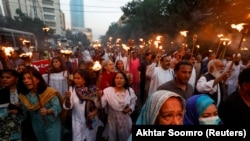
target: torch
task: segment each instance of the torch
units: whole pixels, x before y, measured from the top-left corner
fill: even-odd
[[[92,71],[93,69],[96,74],[97,81],[98,81],[97,86],[99,89],[100,85],[100,79],[99,81],[100,77],[99,79],[100,75],[100,71],[102,68],[102,67],[99,61],[95,61],[93,66],[92,69]]]
[[[216,51],[216,56],[217,56],[219,49],[221,45],[222,41],[223,38],[221,37],[225,36],[223,34],[219,34],[217,35],[220,40],[219,39],[219,44]]]
[[[155,42],[154,43],[156,47],[157,51],[158,54],[160,49],[161,43],[161,37],[163,36],[157,36]]]
[[[30,44],[31,46],[30,41],[26,40],[23,40],[23,43],[28,50],[29,53],[30,51]]]
[[[183,43],[185,47],[187,47],[186,40],[187,32],[189,31],[180,31],[180,33],[184,38],[184,43]]]
[[[197,51],[196,49],[195,55],[197,55],[200,47],[200,45],[196,45]]]
[[[32,52],[26,52],[19,55],[19,56],[24,62],[25,67],[26,66],[30,66],[31,64],[30,65],[32,56],[33,55]]]
[[[67,70],[67,74],[68,80],[67,78],[68,84],[68,91],[69,89],[70,82],[69,84],[70,79],[69,66],[69,60],[70,62],[69,58],[71,54],[72,55],[73,54],[72,50],[67,49],[63,49],[59,52],[62,54],[66,61],[64,61],[68,64],[66,64]]]
[[[194,49],[197,41],[198,36],[199,35],[195,34],[193,36],[193,42],[192,53],[191,51],[192,55],[191,53],[192,57],[194,53]]]
[[[11,47],[2,47],[3,50],[6,56],[11,56],[11,53],[15,50]]]
[[[240,52],[241,47],[243,40],[245,36],[248,32],[249,28],[249,24],[243,23],[242,23],[235,25],[236,24],[232,24],[231,27],[238,30],[238,31],[242,33],[242,35],[237,49],[235,53],[235,55],[233,59],[233,61],[232,61],[228,70],[231,70],[233,66],[235,59],[234,58],[236,58],[238,53]]]
[[[231,41],[227,38],[225,38],[223,44],[225,46],[220,55],[219,58],[222,59],[224,58],[226,50],[227,50],[228,45],[232,44],[231,43]]]

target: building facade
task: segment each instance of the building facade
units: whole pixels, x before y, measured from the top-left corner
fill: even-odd
[[[82,0],[70,0],[70,9],[71,25],[71,29],[81,29],[85,27],[84,18],[84,1]]]
[[[16,11],[16,9],[19,9],[25,14],[31,18],[37,18],[41,19],[44,23],[44,24],[48,26],[52,29],[54,30],[56,35],[64,35],[65,27],[65,23],[64,14],[60,9],[60,0],[2,0],[3,9],[4,13],[4,16],[8,16],[14,18],[14,16],[17,16]]]

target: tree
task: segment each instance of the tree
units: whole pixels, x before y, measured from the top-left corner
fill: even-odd
[[[81,42],[83,47],[88,47],[90,44],[90,42],[87,37],[86,34],[82,33],[83,32],[78,32],[74,34],[73,34],[71,30],[67,29],[65,35],[65,36],[67,39],[72,41],[73,46],[75,46],[79,44],[79,42]]]
[[[138,0],[127,3],[124,7],[121,8],[124,13],[120,20],[115,26],[116,31],[114,31],[114,26],[110,27],[106,35],[111,36],[117,36],[117,33],[122,33],[123,38],[126,40],[130,38],[136,38],[141,37],[145,39],[150,39],[153,35],[158,34],[164,35],[166,40],[167,38],[169,43],[170,42],[180,37],[179,32],[182,30],[188,30],[187,43],[191,45],[193,41],[192,39],[194,34],[197,34],[199,38],[198,42],[202,48],[200,50],[204,49],[205,52],[210,48],[216,48],[218,41],[217,34],[221,33],[224,34],[232,34],[233,31],[230,25],[234,23],[249,22],[250,4],[247,0],[142,0]]]

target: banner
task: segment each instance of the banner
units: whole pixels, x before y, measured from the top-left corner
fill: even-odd
[[[32,65],[36,66],[39,70],[41,74],[42,74],[46,73],[49,67],[49,62],[47,59],[45,60],[34,61],[32,64]],[[74,72],[78,67],[78,59],[76,58],[70,58],[70,62],[72,63],[72,68]]]
[[[49,67],[49,61],[47,60],[41,60],[37,61],[34,61],[32,64],[38,68],[41,74],[42,74],[46,73]]]

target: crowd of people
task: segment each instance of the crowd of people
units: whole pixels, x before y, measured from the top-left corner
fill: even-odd
[[[215,53],[210,53],[206,56],[199,55],[195,56],[183,48],[178,49],[180,50],[167,54],[161,51],[155,52],[149,49],[139,50],[128,50],[122,49],[116,54],[106,50],[98,51],[93,56],[86,50],[82,52],[78,50],[69,56],[51,50],[51,55],[47,56],[49,60],[49,67],[43,75],[37,67],[32,64],[32,56],[24,59],[19,57],[18,51],[13,51],[10,56],[6,56],[3,50],[0,50],[0,140],[5,141],[13,140],[32,141],[123,141],[132,140],[132,125],[245,125],[250,125],[250,63],[246,63],[241,58],[241,53],[232,54],[226,59],[218,59]],[[70,57],[78,58],[78,65],[75,69],[70,62]],[[101,70],[96,71],[93,68],[95,61],[101,62]]]

